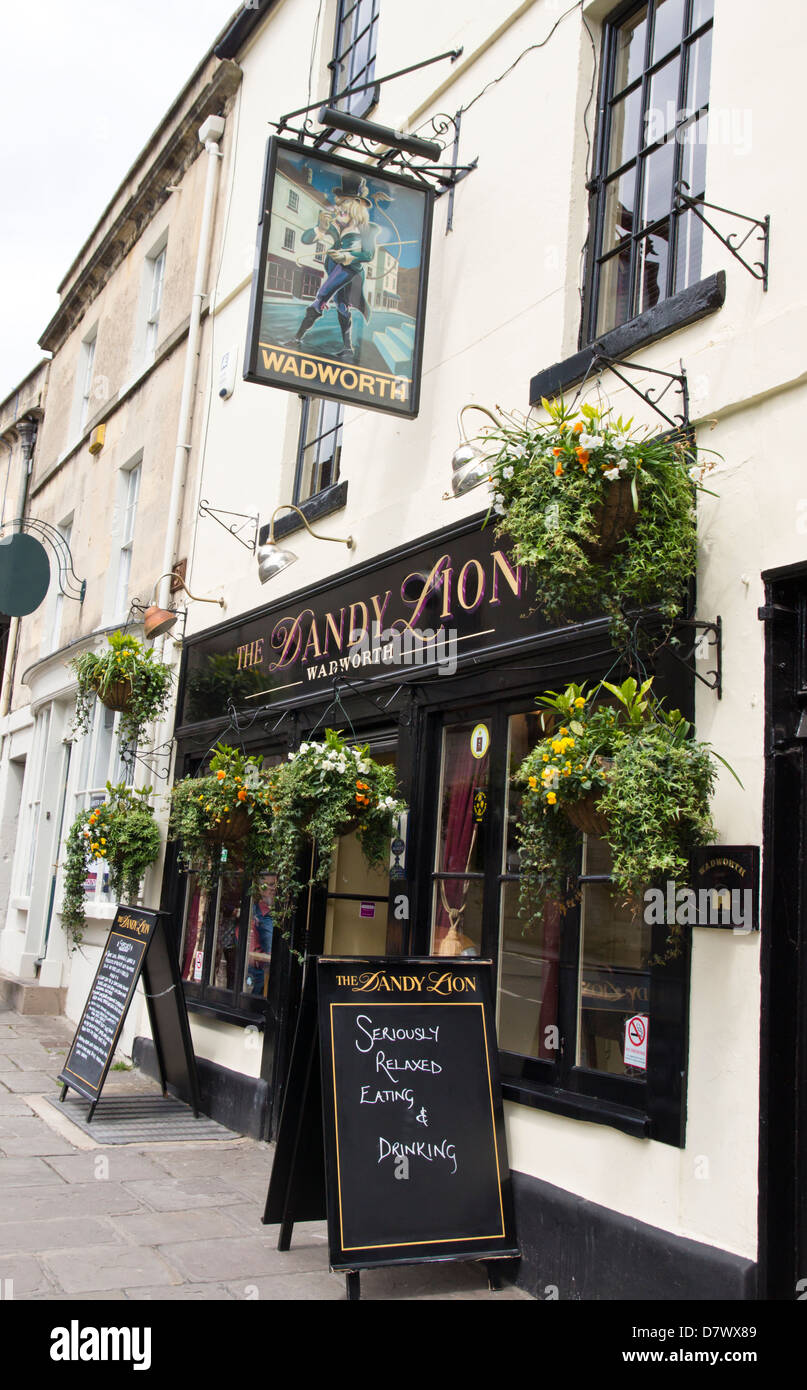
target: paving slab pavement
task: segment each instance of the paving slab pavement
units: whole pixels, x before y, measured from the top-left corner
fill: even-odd
[[[329,1272],[325,1221],[296,1225],[290,1252],[277,1251],[277,1228],[260,1224],[275,1146],[233,1134],[232,1139],[100,1146],[46,1101],[59,1095],[58,1077],[74,1027],[64,1019],[18,1015],[9,1008],[0,1009],[0,1289],[6,1299],[41,1301],[345,1301],[345,1277]],[[490,1293],[481,1264],[450,1262],[366,1272],[362,1275],[362,1299],[392,1301],[534,1301],[513,1287]],[[160,1092],[154,1081],[134,1071],[110,1071],[103,1095]]]

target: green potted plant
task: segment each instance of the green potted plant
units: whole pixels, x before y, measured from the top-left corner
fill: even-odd
[[[239,750],[221,742],[216,745],[207,770],[203,775],[181,779],[172,788],[169,827],[169,836],[180,841],[182,858],[187,867],[196,871],[203,886],[212,887],[221,864],[223,846],[254,883],[269,863],[272,812],[269,778],[263,771],[261,757],[246,756]]]
[[[287,927],[299,896],[307,886],[327,884],[331,872],[335,842],[339,836],[356,832],[365,860],[370,867],[381,866],[387,861],[394,817],[405,808],[398,795],[394,768],[375,761],[366,747],[350,746],[338,732],[327,728],[323,742],[303,742],[296,753],[289,754],[288,760],[271,771],[271,795],[274,811],[271,864],[278,877],[274,919],[282,931]],[[301,878],[299,866],[305,844],[312,841],[318,855],[310,880]]]
[[[528,754],[514,776],[524,789],[518,831],[522,872],[521,910],[530,920],[539,915],[548,899],[564,902],[568,881],[576,872],[579,830],[602,837],[611,847],[613,890],[638,911],[645,891],[659,877],[678,884],[686,881],[691,847],[710,842],[715,836],[709,805],[717,770],[714,759],[728,765],[708,744],[694,740],[690,723],[676,710],[667,710],[652,694],[652,677],[639,684],[633,677],[618,685],[604,681],[593,691],[574,683],[561,692],[549,692],[536,701],[542,710],[546,735]],[[670,946],[677,936],[673,926],[669,933]]]
[[[108,636],[106,649],[100,652],[85,651],[70,663],[77,676],[78,684],[74,730],[79,733],[86,732],[90,727],[94,702],[96,695],[105,706],[121,713],[120,738],[122,751],[133,754],[148,725],[164,713],[168,703],[173,675],[171,667],[157,660],[152,651],[147,651],[139,640],[128,634],[118,631]]]
[[[583,403],[578,413],[559,401],[542,400],[547,418],[537,423],[509,414],[503,427],[485,436],[496,452],[490,456],[491,511],[499,518],[498,532],[511,537],[516,560],[531,567],[538,576],[538,603],[548,616],[561,618],[595,609],[609,614],[614,637],[624,636],[628,630],[624,615],[626,608],[654,605],[670,620],[678,615],[687,582],[696,569],[696,493],[708,464],[698,462],[692,442],[680,432],[653,434],[632,428],[632,420],[612,419],[612,410]]]
[[[144,872],[159,856],[161,840],[150,799],[153,789],[144,787],[137,790],[122,783],[114,786],[107,782],[107,800],[100,806],[83,810],[76,817],[67,835],[64,863],[62,922],[76,943],[81,940],[85,921],[84,905],[86,876],[93,862],[105,861],[108,867],[110,890],[118,900],[136,904]]]

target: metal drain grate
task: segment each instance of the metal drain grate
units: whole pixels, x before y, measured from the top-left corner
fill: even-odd
[[[86,1122],[90,1103],[82,1097],[69,1094],[62,1103],[48,1096],[49,1103],[84,1132],[101,1144],[214,1140],[233,1140],[240,1135],[202,1114],[197,1119],[189,1106],[174,1097],[152,1093],[145,1095],[110,1096],[99,1100],[91,1123]]]

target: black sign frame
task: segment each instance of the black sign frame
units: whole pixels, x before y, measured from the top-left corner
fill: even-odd
[[[198,1075],[178,962],[168,932],[168,913],[137,907],[119,905],[62,1070],[57,1079],[62,1082],[61,1102],[70,1088],[91,1102],[87,1120],[91,1121],[108,1073],[126,1016],[139,980],[142,976],[163,1095],[167,1095],[169,1085],[191,1105],[196,1117],[200,1109]],[[105,1040],[103,1059],[95,1076],[85,1075],[91,1069],[80,1057],[82,1048],[86,1051],[84,1035],[94,1006],[111,1008],[100,1003],[101,983],[110,972],[112,959],[121,952],[121,945],[137,952],[132,962],[125,999],[115,1006],[117,1015],[112,1036]]]
[[[425,184],[383,168],[358,164],[336,155],[272,136],[267,143],[251,294],[243,376],[246,381],[310,395],[320,396],[406,418],[416,418],[419,407],[434,190]],[[274,197],[278,166],[284,160],[299,161],[310,170],[316,164],[340,182],[339,192],[360,182],[372,198],[380,195],[373,185],[398,187],[422,201],[418,266],[410,268],[417,277],[415,294],[414,327],[411,349],[411,374],[385,372],[341,356],[335,339],[333,351],[316,351],[300,339],[297,347],[292,337],[278,343],[261,341],[273,217],[280,221],[280,208]],[[289,296],[285,293],[278,299],[314,303],[314,295],[296,296],[293,288]],[[396,394],[405,380],[408,390],[402,399]],[[303,324],[296,324],[286,330],[295,334]],[[315,318],[305,332],[317,326]],[[377,249],[396,242],[380,243]],[[328,250],[322,250],[323,264]],[[348,384],[348,374],[355,380]]]
[[[387,1266],[460,1260],[492,1261],[519,1257],[514,1228],[512,1185],[507,1157],[492,998],[492,961],[475,958],[417,957],[323,957],[309,961],[272,1174],[263,1222],[281,1224],[278,1249],[289,1249],[294,1222],[327,1217],[330,1267],[347,1275],[348,1299],[359,1297],[359,1271]],[[386,1209],[375,1237],[370,1229],[380,1212],[358,1211],[358,1221],[366,1226],[361,1244],[344,1239],[351,1222],[356,1230],[357,1206],[367,1202],[377,1162],[365,1144],[366,1168],[357,1171],[355,1146],[346,1164],[345,1145],[352,1146],[357,1122],[346,1108],[345,1085],[355,1085],[344,1070],[344,1028],[334,1021],[336,1009],[345,1008],[344,1019],[387,1015],[393,1007],[400,1027],[408,1004],[410,1017],[404,1031],[422,1032],[413,1019],[416,1008],[433,1020],[426,1030],[444,1027],[447,1009],[461,1022],[453,1048],[471,1047],[463,1056],[469,1067],[461,1080],[452,1070],[449,1105],[468,1142],[462,1154],[464,1188],[458,1186],[459,1204],[451,1211],[450,1185],[461,1170],[452,1144],[423,1128],[420,1147],[427,1164],[440,1149],[443,1162],[436,1209],[424,1215],[422,1205],[426,1168],[410,1188],[404,1181],[395,1190],[398,1210],[393,1222],[406,1222],[417,1203],[419,1229],[412,1240],[400,1229],[392,1239]],[[415,1068],[434,1116],[435,1097],[448,1078],[438,1068],[437,1073]],[[468,1232],[462,1220],[493,1225],[493,1229]],[[356,1180],[349,1194],[344,1176],[349,1170]],[[354,1203],[346,1225],[346,1206]],[[372,1122],[372,1111],[361,1120]]]

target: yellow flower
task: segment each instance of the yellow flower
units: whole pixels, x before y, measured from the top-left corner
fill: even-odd
[[[553,740],[552,745],[552,751],[557,754],[563,753],[563,746],[561,740]]]
[[[536,776],[530,776],[528,780],[528,784],[531,789],[535,790],[538,785],[538,781]]]
[[[552,805],[556,803],[557,799],[556,795],[552,790],[546,794],[546,799],[548,804]]]
[[[563,738],[568,735],[568,729],[565,727],[561,727],[559,731],[560,737]]]
[[[550,755],[546,753],[542,755],[542,760],[545,762],[549,761]]]
[[[577,697],[574,702],[576,708],[583,708],[585,704],[585,700],[581,697]]]

